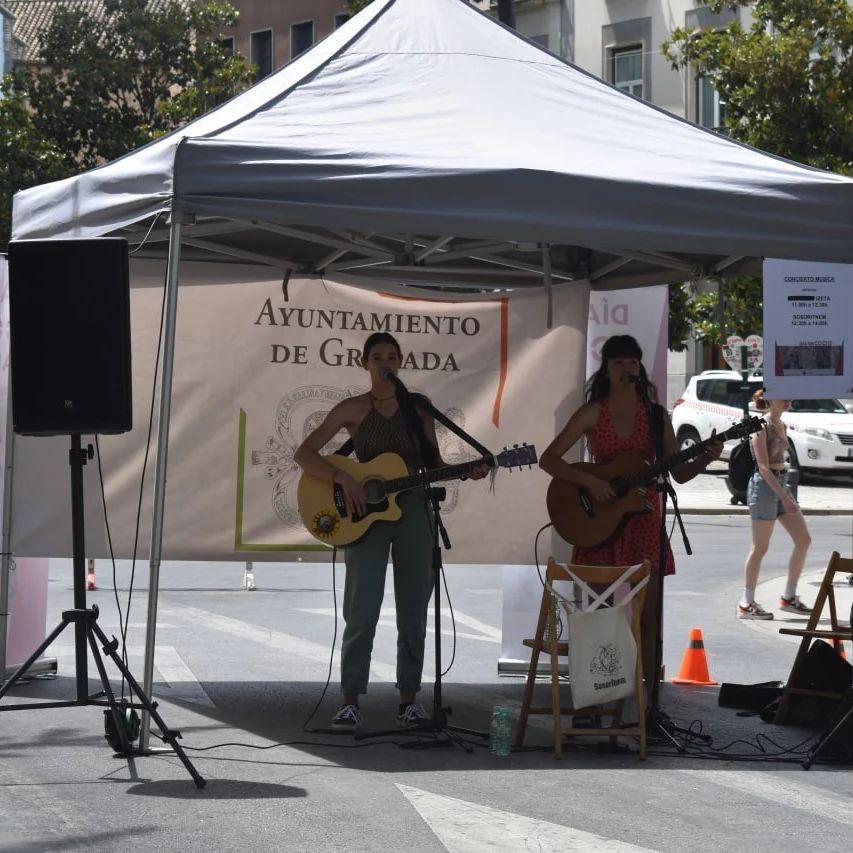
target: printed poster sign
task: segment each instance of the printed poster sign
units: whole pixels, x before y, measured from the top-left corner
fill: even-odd
[[[853,265],[767,259],[764,264],[763,273],[765,363],[764,380],[768,398],[783,397],[787,399],[849,397],[853,392],[853,347],[850,318],[853,313]]]
[[[494,453],[524,442],[543,449],[581,398],[589,286],[584,281],[554,289],[554,328],[546,328],[547,304],[542,291],[484,298],[389,287],[377,292],[318,279],[292,279],[286,284],[257,267],[198,263],[181,265],[163,542],[163,559],[210,560],[327,560],[331,550],[308,534],[297,510],[296,495],[300,472],[292,456],[300,443],[338,401],[369,389],[368,376],[359,363],[362,344],[372,331],[387,331],[397,337],[405,354],[400,377],[410,390],[424,393],[434,405]],[[534,534],[546,521],[547,476],[536,465],[522,470],[499,470],[491,491],[489,481],[449,481],[442,514],[453,544],[452,563],[529,564]],[[134,430],[121,436],[99,436],[113,544],[118,556],[131,557],[152,398],[156,408],[155,366],[162,299],[163,265],[143,260],[133,262],[131,299]],[[30,455],[31,466],[16,466],[16,551],[35,556],[63,556],[71,551],[62,526],[64,491],[45,486],[67,478],[67,441],[59,442],[54,458],[47,451],[53,439],[32,439],[41,443]],[[98,484],[86,481],[87,550],[92,557],[107,556],[104,532],[89,534],[89,522],[103,524]],[[146,555],[149,544],[154,465],[152,452],[144,476],[138,556]],[[442,458],[450,464],[479,456],[459,438],[440,425],[437,430]],[[57,459],[54,475],[44,469],[48,457]],[[346,438],[342,433],[327,449],[331,451]]]

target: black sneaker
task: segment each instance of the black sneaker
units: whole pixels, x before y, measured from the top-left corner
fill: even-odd
[[[354,704],[344,704],[334,716],[331,722],[331,728],[340,731],[355,731],[358,727],[360,723],[360,713],[359,706]]]
[[[397,726],[401,728],[421,725],[431,720],[420,703],[402,703],[397,716]]]

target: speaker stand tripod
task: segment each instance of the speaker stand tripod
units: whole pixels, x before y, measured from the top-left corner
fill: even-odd
[[[0,705],[0,712],[6,711],[95,705],[107,707],[115,737],[110,742],[117,740],[120,748],[115,751],[122,756],[134,756],[125,716],[131,709],[145,709],[160,729],[163,741],[169,745],[184,765],[198,788],[203,788],[207,782],[196,770],[177,741],[181,736],[180,732],[167,727],[156,709],[156,703],[147,697],[117,652],[118,643],[115,638],[108,639],[97,623],[98,607],[86,607],[85,548],[83,506],[83,467],[93,455],[91,444],[83,451],[79,433],[73,433],[70,448],[73,573],[74,608],[63,612],[61,621],[29,658],[0,689],[0,699],[16,684],[66,627],[73,624],[75,632],[76,699],[63,701]],[[117,702],[107,675],[101,649],[113,662],[128,684],[139,703]],[[101,692],[89,695],[87,650],[92,653],[103,688]]]

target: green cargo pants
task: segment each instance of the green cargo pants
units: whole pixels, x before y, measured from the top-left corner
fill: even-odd
[[[342,642],[341,675],[342,692],[346,695],[366,694],[374,637],[383,599],[389,550],[393,567],[397,633],[397,687],[402,694],[417,693],[421,688],[428,606],[433,589],[431,511],[426,508],[421,490],[399,494],[398,499],[403,518],[393,523],[378,522],[363,539],[345,550],[346,573],[343,606],[345,625]]]

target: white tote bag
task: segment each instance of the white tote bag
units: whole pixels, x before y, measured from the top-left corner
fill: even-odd
[[[639,583],[618,603],[608,606],[605,600],[641,567],[636,565],[630,567],[602,593],[597,593],[569,570],[569,574],[589,598],[589,604],[582,611],[571,601],[552,588],[565,611],[568,630],[568,662],[573,708],[577,709],[609,703],[625,698],[633,693],[637,656],[637,646],[631,629],[629,601],[648,583],[648,576]]]

